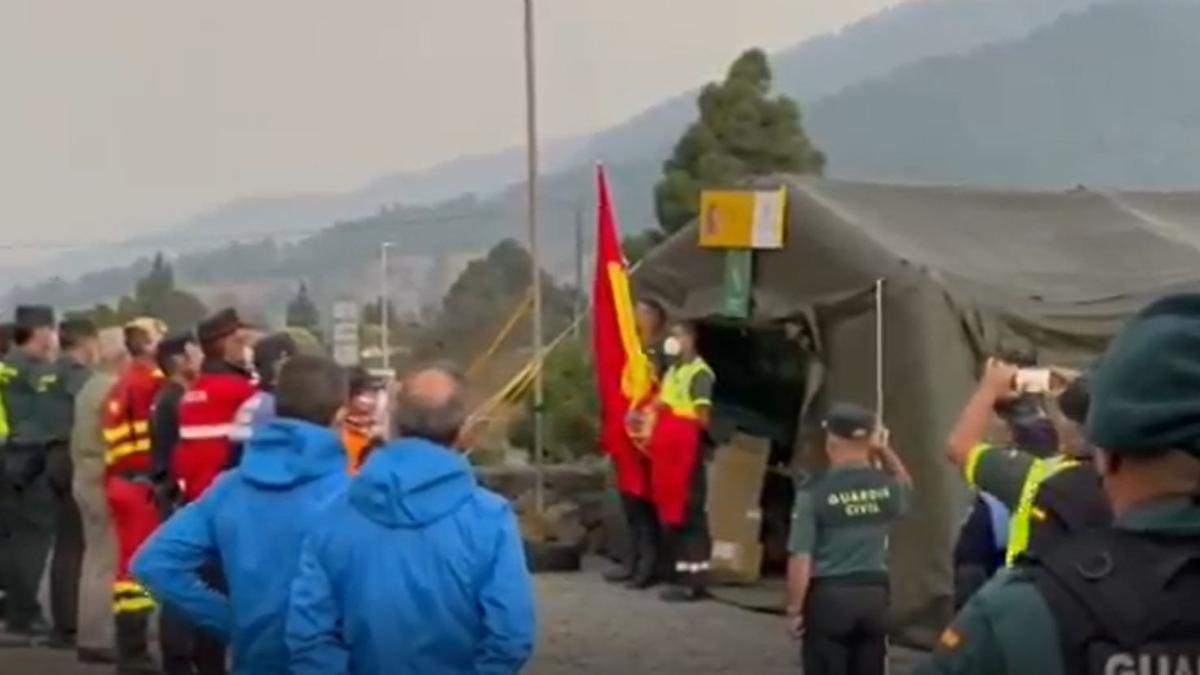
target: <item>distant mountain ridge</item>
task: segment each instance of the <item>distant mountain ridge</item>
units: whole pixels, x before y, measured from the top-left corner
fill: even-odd
[[[954,63],[1015,44],[1070,12],[1098,5],[1097,0],[925,0],[901,5],[831,34],[814,38],[772,57],[779,88],[805,102],[806,123],[820,146],[830,155],[832,174],[853,176],[868,172],[852,137],[874,115],[884,115],[889,102],[873,100],[853,115],[838,103],[944,60]],[[339,293],[362,286],[363,270],[334,270],[320,261],[321,252],[305,242],[330,241],[328,237],[278,236],[279,232],[302,232],[340,222],[338,241],[348,240],[353,231],[359,259],[376,254],[379,242],[395,238],[412,211],[425,221],[462,214],[462,199],[420,207],[380,208],[407,194],[412,203],[469,191],[479,195],[469,200],[476,214],[444,227],[433,227],[412,246],[416,254],[432,255],[449,250],[481,251],[504,236],[524,237],[520,179],[524,153],[516,149],[482,157],[464,158],[419,176],[386,177],[348,195],[313,195],[245,200],[218,208],[182,223],[183,230],[248,238],[272,236],[282,241],[279,260],[264,265],[264,276],[307,277],[317,296],[323,295],[321,277]],[[593,136],[547,144],[545,244],[560,261],[574,249],[574,215],[591,202],[591,161],[604,158],[611,168],[626,233],[653,225],[651,187],[664,157],[685,125],[695,117],[693,91],[650,109],[627,122]],[[76,304],[117,294],[130,274],[113,269],[74,283],[60,281],[17,290],[7,301],[33,297]],[[189,268],[210,272],[232,257],[191,253],[180,267],[180,279],[188,282]],[[164,236],[146,237],[143,249],[129,248],[144,255],[164,246]],[[193,265],[186,260],[206,260],[205,265]],[[239,279],[256,273],[237,271]],[[886,155],[890,144],[876,146]],[[848,122],[838,126],[839,114]]]

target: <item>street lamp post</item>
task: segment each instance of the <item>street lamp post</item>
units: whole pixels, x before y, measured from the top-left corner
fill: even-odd
[[[383,370],[390,370],[390,343],[389,326],[390,320],[388,308],[388,301],[390,296],[388,276],[388,249],[393,246],[394,242],[382,242],[380,248],[380,305],[379,309],[380,329],[381,365]]]
[[[544,478],[543,474],[544,436],[544,403],[542,299],[540,280],[540,253],[538,241],[537,194],[538,159],[536,101],[536,83],[533,0],[523,0],[524,14],[524,32],[527,140],[527,196],[529,243],[532,262],[532,316],[534,421],[535,506],[539,512],[544,511]]]

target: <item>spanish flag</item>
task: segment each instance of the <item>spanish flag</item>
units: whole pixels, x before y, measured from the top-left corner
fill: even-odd
[[[646,458],[632,441],[627,431],[626,418],[632,409],[650,396],[653,385],[654,372],[641,346],[636,326],[627,266],[621,251],[612,201],[607,178],[602,166],[597,166],[597,207],[596,262],[592,303],[593,349],[601,411],[600,442],[602,450],[611,457],[616,473],[617,487],[621,492],[640,497],[649,495]]]

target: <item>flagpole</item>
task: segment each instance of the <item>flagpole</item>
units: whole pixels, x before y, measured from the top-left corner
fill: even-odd
[[[527,134],[527,200],[530,255],[532,260],[532,328],[534,383],[534,439],[533,458],[535,470],[535,504],[538,511],[543,511],[545,506],[543,465],[544,457],[544,401],[542,298],[540,279],[541,262],[538,240],[537,200],[538,154],[537,150],[536,85],[533,0],[523,0],[524,10],[524,36]]]

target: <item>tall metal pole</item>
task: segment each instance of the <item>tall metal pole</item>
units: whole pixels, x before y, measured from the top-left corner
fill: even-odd
[[[543,467],[544,451],[544,400],[542,298],[540,280],[541,263],[538,239],[537,202],[538,150],[536,110],[536,81],[533,0],[523,0],[524,10],[524,34],[527,124],[527,202],[530,252],[532,260],[532,287],[533,297],[532,318],[534,415],[535,504],[539,512],[545,508]]]
[[[574,332],[576,339],[581,334],[580,320],[586,300],[586,296],[583,287],[584,214],[582,206],[577,206],[575,216],[575,285],[576,295],[573,314]]]
[[[389,288],[388,275],[388,248],[392,245],[391,242],[382,242],[380,252],[380,307],[379,305],[381,362],[383,370],[390,370],[390,344],[389,325],[390,319],[388,309]]]

